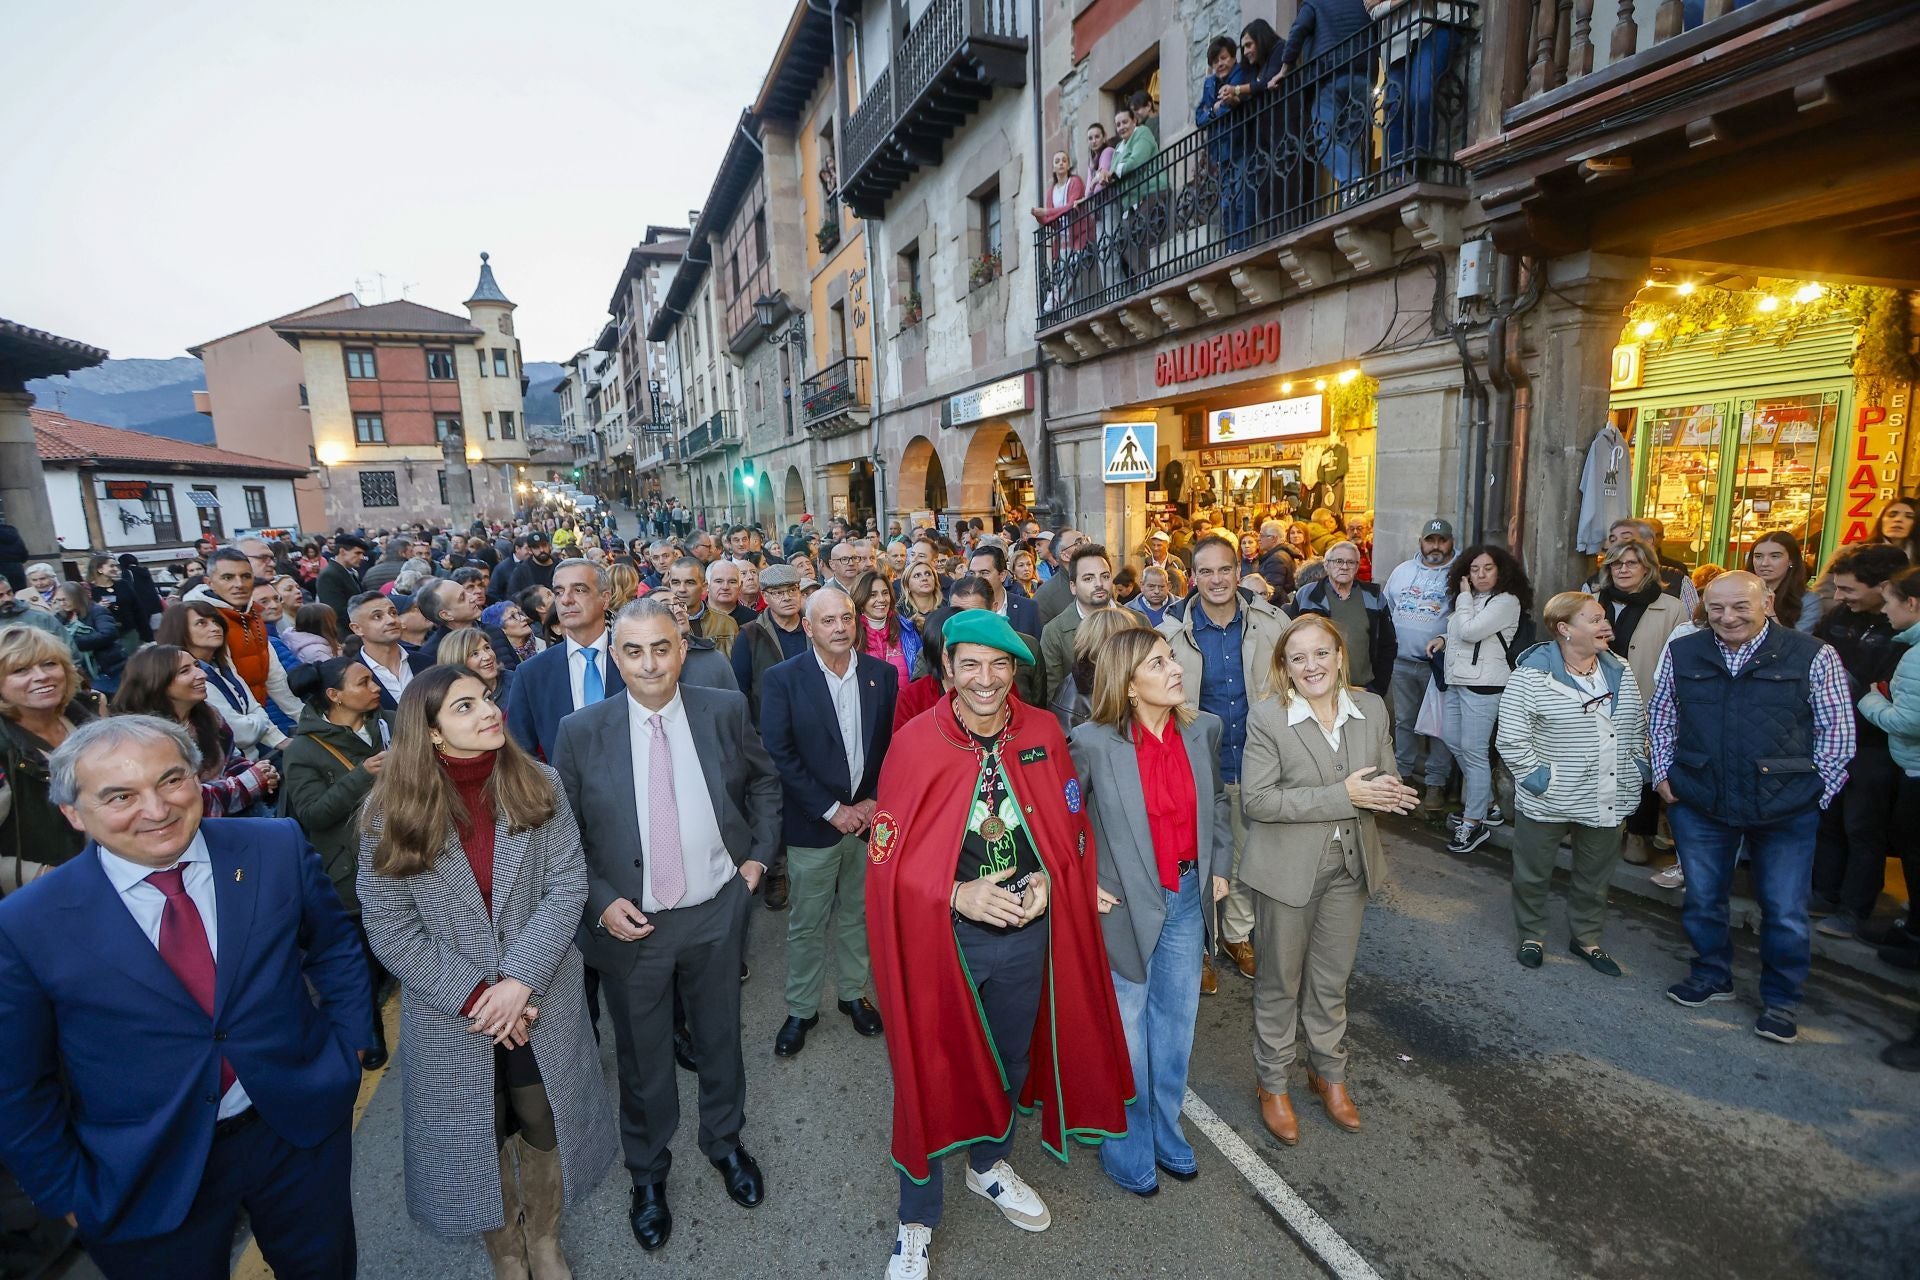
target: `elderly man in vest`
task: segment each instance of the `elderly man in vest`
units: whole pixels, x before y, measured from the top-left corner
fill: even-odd
[[[1771,593],[1757,576],[1738,570],[1713,581],[1704,596],[1709,628],[1675,640],[1662,656],[1648,712],[1654,788],[1666,802],[1687,878],[1683,923],[1696,953],[1689,977],[1668,989],[1669,998],[1689,1008],[1732,998],[1728,889],[1743,839],[1762,912],[1759,1036],[1784,1044],[1797,1039],[1796,1012],[1810,964],[1808,893],[1820,813],[1843,787],[1855,748],[1855,727],[1846,674],[1834,649],[1771,619]]]

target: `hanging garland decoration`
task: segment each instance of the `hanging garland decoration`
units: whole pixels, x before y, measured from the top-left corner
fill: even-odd
[[[1709,341],[1716,356],[1736,346],[1769,341],[1782,349],[1807,328],[1834,320],[1846,320],[1862,329],[1854,358],[1854,376],[1866,382],[1915,379],[1915,364],[1909,348],[1906,295],[1900,290],[1851,285],[1808,286],[1798,281],[1776,281],[1777,290],[1736,291],[1702,286],[1684,295],[1677,289],[1659,289],[1654,296],[1637,298],[1628,308],[1623,340],[1682,346],[1695,341]],[[1809,287],[1820,291],[1805,297]]]
[[[1333,426],[1340,430],[1365,430],[1373,427],[1373,413],[1379,386],[1378,379],[1362,373],[1349,380],[1329,379],[1325,393]]]

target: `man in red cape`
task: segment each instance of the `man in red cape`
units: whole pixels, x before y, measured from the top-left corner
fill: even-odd
[[[1094,849],[1068,747],[1053,717],[1010,698],[1016,662],[1034,657],[1003,617],[968,609],[945,622],[943,663],[954,692],[895,733],[879,782],[866,881],[869,939],[894,1081],[892,1158],[900,1173],[900,1227],[888,1274],[892,1280],[924,1277],[943,1199],[942,1156],[968,1147],[968,1189],[992,1201],[1017,1228],[1041,1232],[1051,1221],[1045,1203],[1007,1164],[1018,1107],[1041,1112],[1043,1146],[1065,1162],[1068,1137],[1091,1143],[1123,1133],[1134,1081],[1098,921]]]

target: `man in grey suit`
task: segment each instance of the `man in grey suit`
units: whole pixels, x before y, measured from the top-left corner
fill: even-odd
[[[681,683],[687,644],[668,605],[648,597],[625,606],[614,619],[611,650],[627,692],[583,708],[562,720],[554,761],[581,831],[588,869],[589,963],[603,975],[603,999],[613,1017],[617,1041],[623,1147],[634,1185],[629,1220],[637,1241],[649,1252],[665,1246],[672,1228],[665,1187],[679,1111],[671,1043],[673,990],[684,997],[700,1084],[700,1146],[739,1205],[752,1208],[764,1197],[760,1169],[740,1143],[745,1094],[738,977],[751,898],[774,855],[780,827],[781,783],[751,723],[744,695]]]

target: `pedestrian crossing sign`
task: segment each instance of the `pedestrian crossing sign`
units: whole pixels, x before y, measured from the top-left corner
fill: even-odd
[[[1153,481],[1157,472],[1155,461],[1157,438],[1157,423],[1135,423],[1105,424],[1103,428],[1103,479],[1106,484],[1121,484]]]

